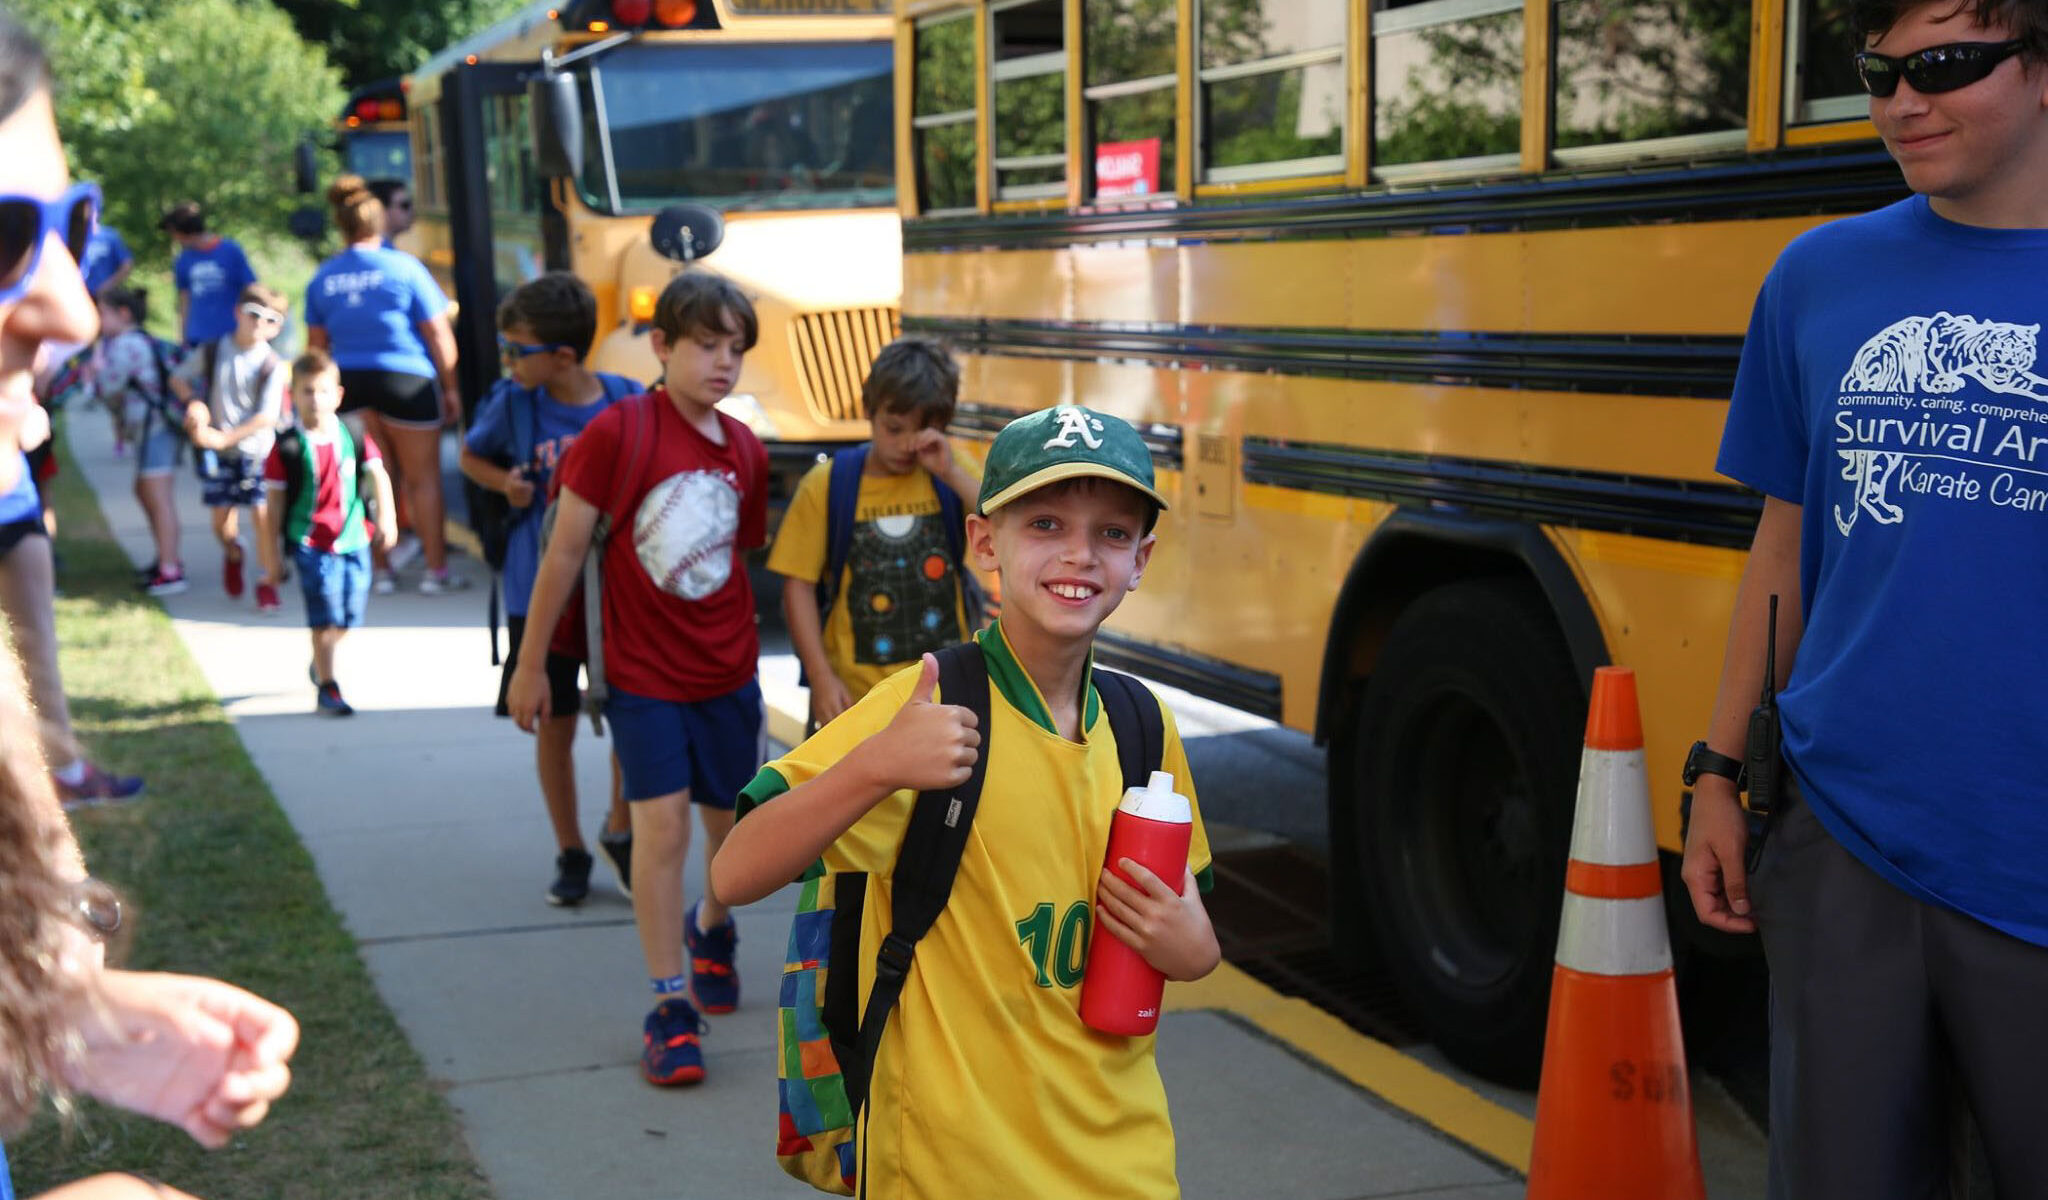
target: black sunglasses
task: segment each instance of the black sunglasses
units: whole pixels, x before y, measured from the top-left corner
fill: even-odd
[[[50,201],[19,195],[0,195],[0,304],[19,300],[32,286],[49,230],[58,230],[74,261],[82,263],[102,200],[97,184],[85,182],[73,185],[60,198]]]
[[[1901,56],[1890,56],[1867,50],[1859,52],[1853,58],[1864,89],[1873,97],[1888,98],[1895,94],[1901,76],[1920,94],[1936,94],[1960,89],[1984,79],[2002,62],[2020,51],[2024,43],[2018,39],[2001,42],[1960,42],[1930,47]]]

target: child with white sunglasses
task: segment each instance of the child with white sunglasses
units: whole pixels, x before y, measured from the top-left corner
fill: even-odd
[[[240,598],[244,589],[244,564],[248,557],[239,540],[238,511],[248,507],[259,547],[271,535],[264,503],[263,471],[279,427],[288,422],[285,400],[288,371],[270,344],[282,328],[290,304],[282,294],[257,282],[241,289],[234,331],[190,355],[172,375],[172,389],[186,405],[184,426],[198,456],[204,499],[211,513],[213,531],[223,547],[223,586],[229,597]],[[265,573],[256,582],[256,603],[259,614],[273,614],[281,609],[276,580]]]

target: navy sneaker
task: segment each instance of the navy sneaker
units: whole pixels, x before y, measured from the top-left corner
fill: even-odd
[[[644,1079],[657,1086],[684,1086],[699,1083],[705,1077],[700,1040],[704,1025],[696,1010],[685,1000],[673,996],[658,1004],[645,1020],[642,1068]]]
[[[124,776],[111,773],[94,764],[86,763],[83,777],[75,784],[69,784],[52,774],[63,808],[67,812],[86,808],[124,805],[140,798],[144,790],[144,780],[138,776]]]
[[[736,923],[730,916],[721,926],[707,932],[698,932],[698,904],[693,904],[686,914],[685,947],[690,957],[691,988],[697,1003],[705,1013],[724,1014],[734,1012],[739,1002],[739,983],[734,967],[736,943]]]
[[[317,700],[317,711],[322,714],[340,717],[352,716],[355,710],[343,697],[337,683],[329,681],[319,685]]]
[[[618,834],[601,830],[598,841],[603,852],[615,871],[619,891],[626,899],[631,899],[631,861],[633,841],[633,834],[629,830]]]
[[[579,904],[587,897],[593,859],[586,849],[573,848],[564,850],[556,858],[556,877],[546,893],[546,901],[553,906],[573,906]]]

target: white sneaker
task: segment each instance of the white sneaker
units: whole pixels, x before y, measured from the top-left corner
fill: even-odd
[[[467,577],[445,569],[438,573],[429,570],[423,577],[419,585],[419,592],[424,595],[432,595],[467,590],[471,585]]]
[[[372,588],[373,593],[379,595],[391,595],[397,592],[397,579],[395,573],[387,570],[374,573]]]
[[[403,534],[386,556],[390,569],[394,572],[405,570],[421,556],[422,550],[421,542],[415,534]]]

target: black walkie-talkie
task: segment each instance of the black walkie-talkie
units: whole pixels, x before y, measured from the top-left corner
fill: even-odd
[[[1781,731],[1775,695],[1775,650],[1778,595],[1769,596],[1765,673],[1760,701],[1750,715],[1745,755],[1749,833],[1747,864],[1752,872],[1757,864],[1770,823],[1769,819],[1777,803],[1781,764],[1780,751]]]

